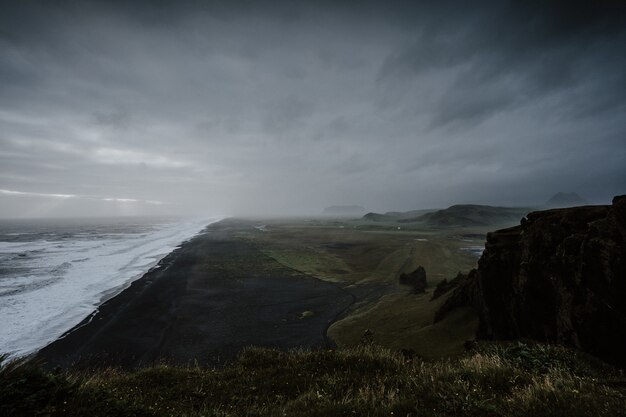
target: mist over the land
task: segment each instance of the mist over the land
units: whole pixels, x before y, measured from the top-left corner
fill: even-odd
[[[133,215],[146,214],[263,214],[320,213],[325,206],[354,203],[376,211],[415,209],[470,202],[503,205],[541,204],[557,191],[575,191],[592,203],[608,203],[613,195],[626,192],[626,12],[619,1],[471,2],[426,1],[416,2],[322,2],[2,1],[0,17],[0,217]]]

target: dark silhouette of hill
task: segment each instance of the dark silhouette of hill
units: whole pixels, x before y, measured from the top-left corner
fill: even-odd
[[[369,212],[362,217],[363,220],[373,221],[376,222],[392,221],[397,221],[397,218],[393,216],[390,216],[383,214],[373,212]]]
[[[414,220],[425,222],[430,225],[443,227],[448,226],[476,226],[495,225],[511,223],[517,223],[518,220],[531,210],[529,208],[509,207],[496,207],[485,205],[454,205],[448,208],[423,215]]]
[[[572,192],[568,193],[559,192],[550,198],[545,204],[545,208],[563,208],[567,207],[580,206],[589,204],[586,200],[576,193]]]
[[[405,212],[396,212],[398,211],[384,213],[384,214],[372,212],[368,213],[362,217],[362,220],[377,222],[411,222],[415,221],[420,216],[427,213],[435,211],[435,209],[422,209],[418,210],[413,210]]]
[[[531,208],[515,207],[496,207],[485,205],[454,205],[448,208],[437,210],[416,210],[405,212],[369,213],[362,217],[363,220],[378,222],[415,223],[421,223],[429,226],[442,227],[489,226],[490,225],[503,225],[517,223],[519,219],[529,212]]]

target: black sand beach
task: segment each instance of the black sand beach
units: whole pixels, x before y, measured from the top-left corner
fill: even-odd
[[[217,365],[231,360],[243,347],[251,345],[283,349],[324,347],[333,344],[326,336],[326,328],[353,304],[355,296],[338,286],[303,274],[285,267],[263,254],[251,244],[233,236],[242,226],[241,222],[227,220],[213,225],[162,260],[159,265],[118,295],[104,303],[94,317],[86,319],[63,337],[42,349],[37,355],[50,366],[68,366],[74,364],[89,366],[113,365],[129,368],[161,361],[178,364],[197,363],[205,365]]]

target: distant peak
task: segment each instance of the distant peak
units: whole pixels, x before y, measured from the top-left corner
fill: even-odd
[[[577,206],[585,205],[589,204],[586,200],[576,193],[574,192],[564,193],[566,192],[558,192],[547,201],[544,205],[550,208],[559,208]]]

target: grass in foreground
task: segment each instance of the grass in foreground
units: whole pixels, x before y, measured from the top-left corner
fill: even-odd
[[[221,370],[186,367],[156,366],[129,372],[117,370],[46,372],[32,362],[5,360],[0,369],[0,416],[40,415],[139,416],[485,416],[626,416],[625,378],[620,373],[565,349],[542,346],[481,344],[471,353],[457,359],[426,362],[371,345],[364,345],[347,350],[285,353],[267,349],[249,348],[242,352],[237,362]]]

